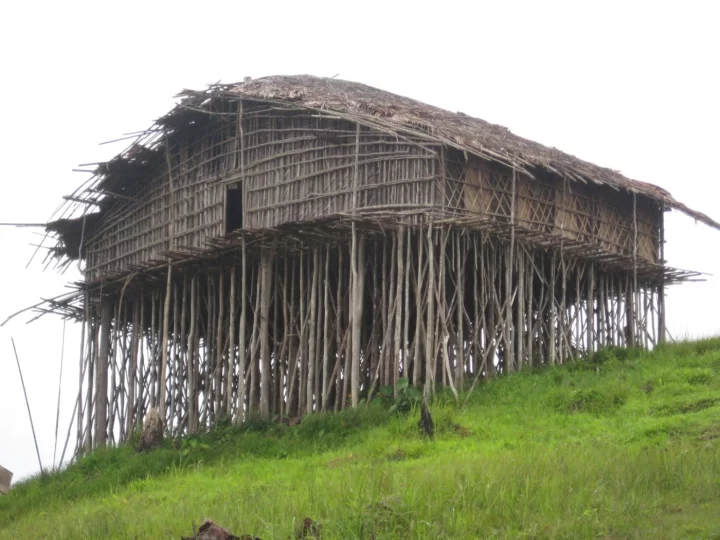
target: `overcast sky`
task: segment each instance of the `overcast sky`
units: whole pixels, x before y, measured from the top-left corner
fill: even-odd
[[[70,170],[80,163],[107,160],[124,146],[97,144],[146,127],[174,104],[173,95],[182,89],[277,74],[310,74],[358,81],[454,111],[459,111],[510,127],[513,132],[669,190],[679,200],[720,220],[720,174],[714,164],[720,148],[720,102],[718,9],[715,2],[595,2],[480,2],[352,2],[161,2],[2,2],[0,9],[0,98],[3,107],[0,148],[3,193],[0,199],[0,222],[45,222],[61,201],[87,176]],[[47,317],[28,326],[24,317],[0,329],[0,463],[21,478],[39,470],[10,340],[14,336],[25,377],[44,466],[52,465],[63,324],[59,318]],[[674,337],[720,334],[717,304],[720,299],[720,233],[677,213],[666,216],[669,265],[712,273],[705,282],[672,287],[668,292],[668,326]],[[79,279],[76,267],[61,275],[42,267],[43,251],[26,267],[43,230],[1,227],[0,319],[39,300],[61,293],[68,282]],[[63,380],[59,444],[64,443],[77,386],[80,329],[68,323]]]

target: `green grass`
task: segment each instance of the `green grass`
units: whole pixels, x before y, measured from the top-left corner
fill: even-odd
[[[442,392],[431,407],[436,425],[435,441],[426,440],[417,432],[417,410],[402,416],[375,405],[355,411],[310,417],[294,428],[252,421],[242,429],[225,427],[187,442],[177,441],[151,453],[137,454],[129,447],[98,451],[57,474],[37,477],[16,486],[7,497],[0,498],[0,538],[178,538],[207,516],[238,534],[252,534],[266,539],[295,537],[305,516],[321,523],[323,538],[720,538],[720,338],[665,346],[652,353],[620,350],[601,351],[588,360],[561,367],[522,372],[479,386],[464,408],[455,406],[451,396]]]

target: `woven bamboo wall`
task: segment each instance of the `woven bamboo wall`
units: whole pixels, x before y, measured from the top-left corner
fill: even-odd
[[[241,189],[244,228],[259,229],[331,216],[364,215],[400,215],[407,224],[418,224],[430,216],[473,216],[515,226],[537,234],[594,246],[612,254],[632,258],[635,246],[639,260],[658,262],[661,211],[651,200],[609,188],[564,181],[538,170],[533,179],[504,167],[420,140],[361,126],[328,113],[272,106],[265,103],[220,100],[211,113],[190,112],[190,120],[196,128],[171,131],[161,154],[135,179],[130,198],[118,200],[83,244],[91,280],[110,273],[129,271],[145,263],[163,259],[169,251],[194,251],[205,248],[208,240],[227,234],[226,211],[228,189]],[[637,225],[637,247],[635,243],[635,221]]]
[[[454,214],[462,214],[487,218],[503,223],[514,221],[515,227],[561,239],[601,249],[607,253],[628,257],[633,257],[635,237],[635,221],[637,225],[637,259],[653,263],[659,262],[660,227],[662,222],[662,212],[658,204],[641,195],[635,198],[630,193],[617,191],[607,187],[560,180],[542,171],[534,171],[535,179],[516,172],[513,188],[513,175],[510,169],[475,158],[469,159],[462,168],[458,166],[460,157],[451,153],[448,159],[449,185],[449,205]],[[451,195],[462,190],[462,196]]]
[[[440,199],[438,176],[440,147],[368,128],[358,128],[355,123],[302,110],[268,108],[267,104],[246,103],[240,110],[237,102],[224,101],[211,119],[206,115],[198,116],[197,129],[181,138],[170,136],[168,156],[158,156],[157,162],[137,183],[131,199],[116,202],[96,231],[85,242],[90,277],[95,278],[107,273],[130,270],[137,265],[161,258],[169,251],[187,251],[205,248],[207,240],[225,234],[226,190],[239,187],[243,190],[244,228],[269,228],[283,223],[304,221],[352,212],[354,197],[358,213],[407,212],[409,223],[417,223]],[[171,165],[171,179],[167,175],[169,161]]]
[[[270,111],[264,110],[244,112],[246,136],[245,142],[244,175],[246,186],[246,226],[250,228],[268,228],[284,223],[305,221],[321,217],[352,212],[354,196],[358,212],[432,208],[436,201],[436,179],[438,167],[437,147],[420,146],[417,142],[367,128],[358,128],[356,124],[327,115],[312,114],[305,111]],[[356,166],[359,180],[354,184]]]

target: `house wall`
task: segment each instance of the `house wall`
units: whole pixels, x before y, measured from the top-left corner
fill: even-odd
[[[658,204],[643,196],[637,196],[634,204],[632,194],[607,187],[561,180],[543,171],[534,171],[535,178],[516,173],[514,192],[512,169],[475,158],[466,159],[451,153],[448,159],[450,175],[451,192],[461,193],[452,208],[456,215],[476,216],[507,224],[514,218],[515,226],[531,233],[540,234],[547,240],[567,239],[568,246],[580,243],[588,250],[601,250],[606,254],[632,258],[635,239],[634,223],[637,222],[637,259],[652,263],[660,262],[660,228],[662,224],[662,211]]]
[[[143,264],[163,259],[168,251],[196,251],[206,248],[208,240],[226,235],[227,188],[241,188],[244,228],[261,229],[333,216],[354,215],[399,217],[412,225],[434,216],[474,217],[506,224],[514,219],[515,226],[624,257],[632,257],[635,239],[633,223],[637,220],[637,257],[648,262],[659,262],[659,233],[663,212],[646,197],[637,197],[634,218],[632,195],[606,187],[563,181],[548,173],[535,170],[533,178],[517,174],[513,193],[512,170],[418,138],[367,128],[331,114],[258,103],[223,100],[214,105],[211,114],[191,112],[179,129],[169,135],[168,154],[155,156],[154,164],[142,170],[127,198],[116,200],[93,231],[89,231],[82,246],[90,279],[133,270]]]
[[[237,102],[225,101],[210,120],[197,120],[197,129],[182,131],[188,135],[170,137],[170,152],[146,172],[130,195],[133,200],[117,200],[84,244],[90,278],[131,270],[138,265],[162,258],[166,252],[203,249],[208,240],[225,234],[226,189],[241,187],[243,194],[244,228],[257,229],[352,212],[354,199],[356,211],[362,215],[405,211],[410,222],[422,219],[441,197],[438,178],[441,146],[362,127],[349,121],[304,110],[272,109],[267,104],[245,103],[240,111]],[[168,159],[172,165],[168,178]]]

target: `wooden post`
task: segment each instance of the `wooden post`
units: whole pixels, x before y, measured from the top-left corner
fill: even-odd
[[[328,246],[325,252],[325,264],[323,290],[323,336],[322,341],[323,345],[322,366],[322,378],[321,399],[319,406],[324,412],[327,408],[328,390],[330,382],[329,364],[330,346],[329,328],[330,308],[329,296],[330,290],[329,276],[330,260],[330,247]]]
[[[225,352],[225,296],[224,279],[225,273],[220,269],[217,292],[218,301],[216,313],[217,320],[216,325],[216,331],[215,362],[213,367],[214,389],[214,401],[213,405],[214,417],[216,422],[222,417],[222,406],[224,402],[221,395],[222,389],[222,370],[224,362]]]
[[[363,311],[365,265],[365,236],[357,234],[354,220],[352,226],[352,249],[351,256],[352,282],[351,304],[352,312],[351,316],[352,326],[352,351],[350,380],[351,390],[351,404],[353,408],[357,407],[359,402],[360,382],[360,367],[361,339]]]
[[[351,248],[351,298],[352,352],[350,382],[351,388],[351,403],[353,408],[357,407],[359,401],[360,357],[364,285],[361,286],[361,275],[364,275],[364,260],[362,264],[359,262],[361,251],[364,259],[364,238],[358,239],[355,218],[358,204],[357,197],[359,185],[360,124],[356,123],[356,128],[352,202],[351,210],[353,214]]]
[[[551,270],[549,290],[549,299],[551,308],[550,312],[549,331],[549,359],[550,365],[554,365],[556,362],[556,321],[557,317],[556,310],[556,297],[555,293],[556,275],[556,258],[554,253],[551,258]]]
[[[428,400],[432,391],[434,374],[435,354],[436,349],[434,340],[435,334],[434,330],[435,326],[435,270],[434,266],[435,252],[433,245],[433,226],[429,223],[427,232],[428,266],[427,313],[425,339],[425,373],[424,396],[425,400]]]
[[[422,229],[419,229],[417,235],[418,257],[415,284],[416,295],[415,296],[415,317],[416,321],[414,338],[413,353],[413,386],[418,387],[420,383],[420,376],[423,370],[421,359],[421,347],[422,311],[422,287],[424,274],[423,263],[423,248],[425,241],[422,235]]]
[[[196,337],[196,327],[198,315],[197,288],[197,276],[192,276],[190,286],[190,321],[188,335],[188,344],[189,348],[187,361],[188,365],[188,430],[191,434],[197,432],[199,428],[198,397],[197,394],[197,373],[196,362],[199,351],[198,350]]]
[[[161,368],[159,378],[159,397],[157,405],[164,426],[167,426],[166,400],[166,396],[168,352],[170,306],[172,278],[172,265],[168,263],[167,277],[164,301],[161,344]]]
[[[244,408],[246,389],[245,382],[246,336],[247,314],[247,299],[246,297],[248,288],[247,277],[247,257],[245,239],[242,239],[241,280],[241,287],[239,299],[240,303],[240,317],[238,333],[238,378],[236,423],[242,423],[244,418]]]
[[[83,443],[83,397],[82,393],[83,387],[83,382],[89,356],[89,345],[86,340],[86,331],[89,335],[89,327],[90,323],[88,314],[89,310],[88,293],[86,289],[84,295],[85,309],[82,324],[80,346],[78,389],[76,408],[77,415],[76,426],[76,451],[81,452]],[[88,394],[91,393],[91,387],[88,386],[87,390]]]
[[[32,433],[36,450],[39,466],[42,474],[44,471],[40,455],[39,448],[37,441],[36,433],[31,413],[31,410],[22,372],[18,354],[13,337],[11,339],[12,345],[17,365],[19,375],[26,405],[27,410]]]
[[[411,358],[408,352],[409,346],[409,331],[410,309],[410,272],[412,264],[411,256],[412,256],[411,228],[408,228],[407,235],[407,253],[403,255],[403,260],[407,259],[407,264],[405,265],[404,280],[404,312],[402,346],[401,344],[403,365],[403,377],[409,378],[410,374],[409,370]]]
[[[637,193],[633,191],[633,272],[632,293],[628,295],[629,305],[628,314],[629,320],[626,322],[630,329],[631,346],[638,346],[638,333],[640,329],[637,323],[638,295],[637,268],[637,250],[638,238],[637,215]]]
[[[319,271],[319,249],[314,247],[312,261],[312,275],[310,289],[310,295],[308,341],[308,353],[307,364],[308,364],[306,389],[306,413],[310,415],[313,411],[313,389],[315,376],[317,347],[316,337],[317,327],[317,306]]]
[[[228,312],[229,322],[228,321],[229,329],[227,356],[224,378],[225,392],[223,410],[223,414],[232,417],[232,396],[233,384],[232,386],[235,362],[236,340],[235,338],[236,324],[235,318],[237,310],[236,305],[236,268],[234,260],[230,270],[230,291]]]
[[[95,437],[96,447],[105,447],[107,440],[107,423],[108,401],[107,389],[108,383],[108,370],[110,358],[110,339],[113,308],[111,301],[106,299],[101,304],[101,311],[99,352],[97,358],[96,385],[96,396]]]
[[[260,325],[259,336],[261,344],[260,360],[261,362],[260,385],[260,418],[267,420],[270,416],[270,359],[269,322],[270,297],[272,277],[272,255],[267,247],[262,249],[260,275],[261,283],[260,316]]]
[[[129,388],[127,421],[126,432],[128,437],[132,436],[135,425],[135,420],[136,382],[138,376],[137,371],[137,361],[138,351],[142,335],[142,328],[139,327],[140,311],[140,304],[136,300],[133,304],[133,317],[130,351],[131,358],[130,365],[130,372],[128,375],[128,384]]]
[[[588,263],[588,271],[587,282],[588,286],[587,293],[587,328],[587,350],[586,348],[587,355],[593,354],[595,347],[595,275],[595,267],[593,263]]]
[[[461,392],[464,388],[465,352],[464,350],[465,338],[464,330],[465,322],[465,274],[464,270],[465,264],[465,255],[467,248],[465,241],[458,231],[455,231],[454,236],[455,240],[456,260],[456,292],[457,296],[456,309],[456,337],[456,349],[455,384],[456,388]]]
[[[515,371],[514,337],[513,312],[512,308],[513,298],[513,281],[512,277],[514,268],[515,234],[515,202],[516,180],[516,170],[513,166],[512,173],[512,178],[510,202],[510,217],[511,233],[510,244],[507,250],[507,254],[505,262],[505,369],[510,372]]]
[[[517,322],[515,327],[516,339],[515,359],[516,369],[522,369],[522,365],[524,356],[525,332],[527,332],[525,324],[525,287],[524,283],[526,266],[525,267],[523,252],[517,249],[517,261],[516,265],[518,278],[516,299],[517,297],[517,313],[516,318]]]
[[[660,279],[660,283],[658,287],[658,343],[665,343],[666,339],[666,326],[665,293],[665,282],[664,271],[662,271]],[[660,212],[660,219],[659,228],[660,238],[659,242],[660,264],[664,267],[666,262],[664,258],[664,246],[665,242],[664,227],[664,207],[661,205]]]

